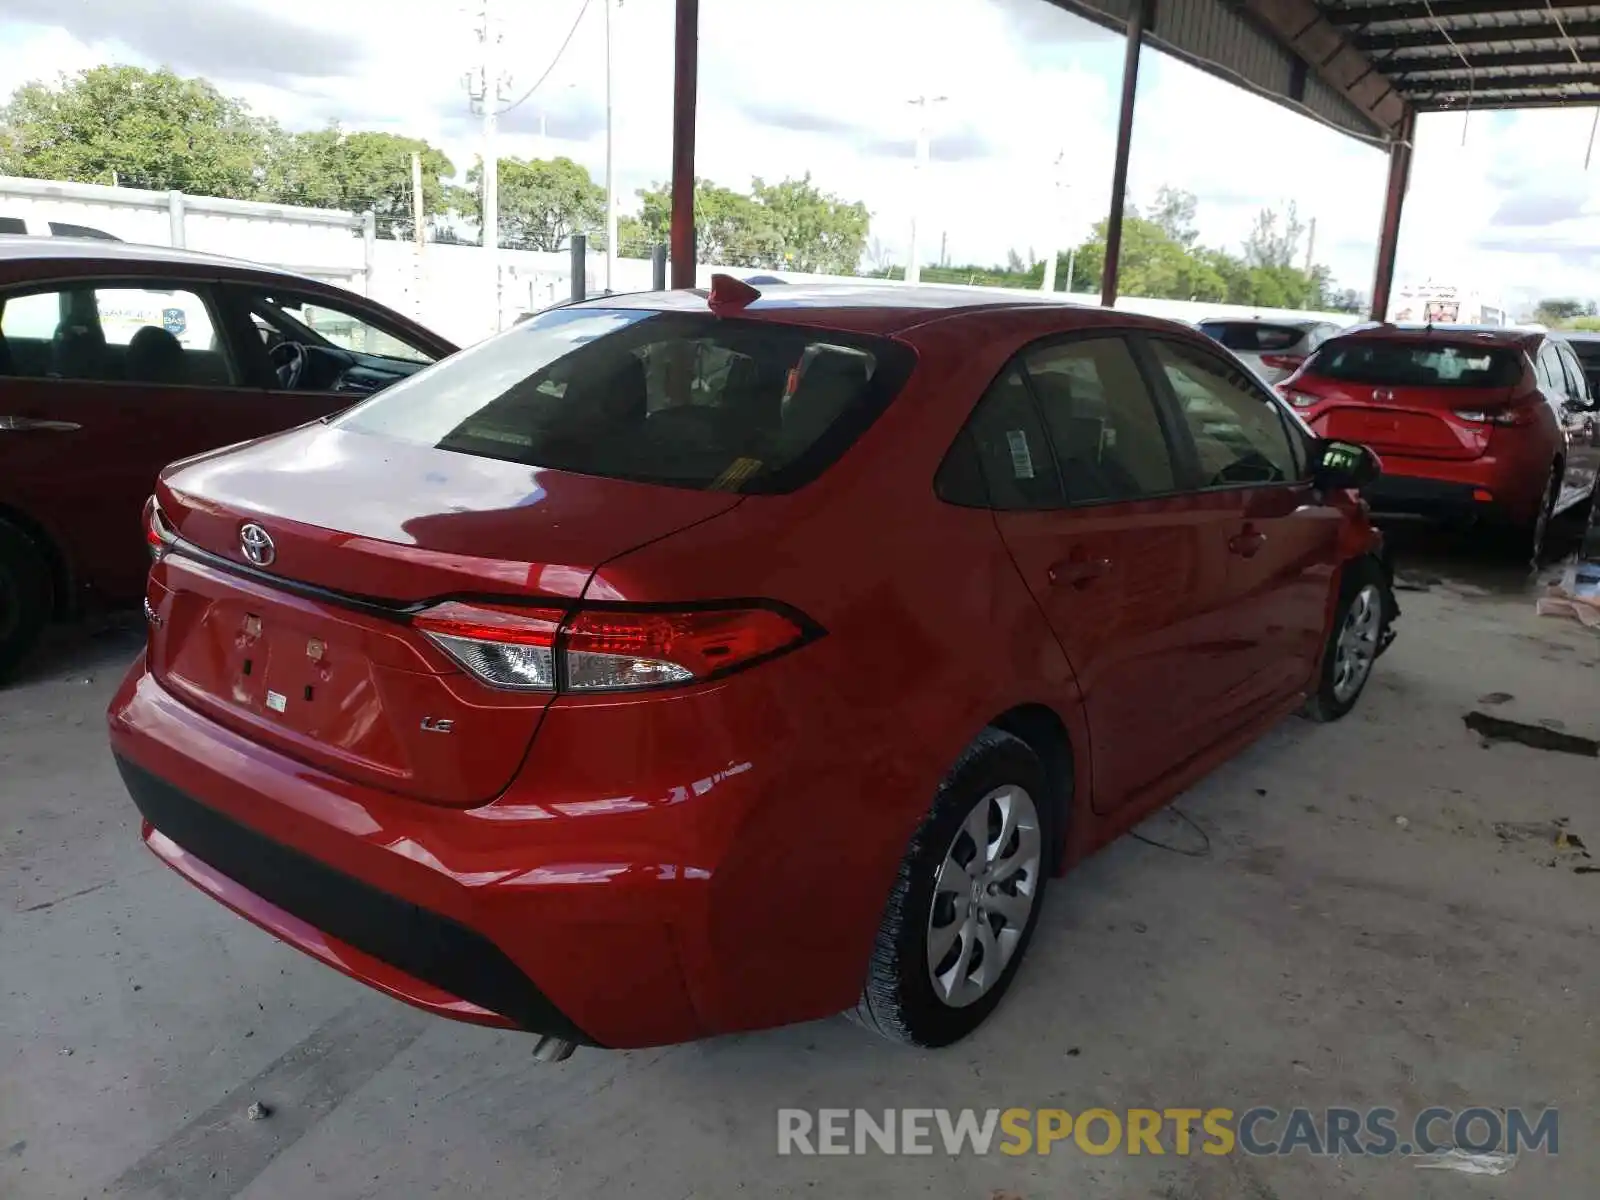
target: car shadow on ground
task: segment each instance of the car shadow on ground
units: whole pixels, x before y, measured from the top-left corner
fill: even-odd
[[[121,671],[139,653],[145,638],[145,625],[138,611],[119,611],[91,615],[55,624],[47,629],[39,644],[9,679],[0,684],[0,692],[19,689],[28,685],[74,677],[87,680],[106,671]]]

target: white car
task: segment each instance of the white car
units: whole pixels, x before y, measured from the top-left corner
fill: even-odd
[[[1326,340],[1340,331],[1339,326],[1323,320],[1235,319],[1218,318],[1199,321],[1197,328],[1232,352],[1269,384],[1281,382],[1298,370],[1308,356]]]

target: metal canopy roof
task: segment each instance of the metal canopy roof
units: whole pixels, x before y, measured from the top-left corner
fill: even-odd
[[[1600,103],[1600,4],[1560,0],[1318,0],[1318,7],[1417,110],[1521,108]]]
[[[1406,119],[1416,111],[1542,107],[1600,103],[1600,3],[1575,0],[1156,0],[1144,26],[1149,43],[1205,70],[1363,139],[1384,144],[1407,138]],[[1149,0],[1052,0],[1110,28],[1123,29],[1135,7]]]

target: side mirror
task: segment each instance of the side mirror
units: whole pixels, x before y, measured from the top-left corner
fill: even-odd
[[[1313,463],[1313,482],[1320,491],[1363,488],[1378,478],[1382,471],[1381,459],[1368,447],[1355,443],[1333,440],[1322,440],[1317,443]]]

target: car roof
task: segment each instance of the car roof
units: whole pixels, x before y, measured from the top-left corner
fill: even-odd
[[[1256,325],[1268,325],[1302,330],[1307,331],[1323,325],[1334,324],[1330,320],[1316,318],[1285,318],[1256,316],[1248,317],[1218,316],[1204,318],[1197,322],[1199,326],[1223,324]]]
[[[1550,336],[1573,343],[1600,344],[1600,331],[1575,330],[1571,331],[1553,331]]]
[[[1438,341],[1459,344],[1463,341],[1510,349],[1534,349],[1546,335],[1543,331],[1495,326],[1481,326],[1462,324],[1411,324],[1369,323],[1343,330],[1338,336],[1342,339],[1383,340],[1418,342]]]
[[[258,263],[189,250],[91,238],[0,234],[0,266],[28,262],[163,265],[185,268],[225,268],[300,280],[304,278],[296,273]]]
[[[1111,325],[1128,328],[1193,330],[1181,323],[1122,311],[1064,302],[1043,293],[1016,290],[1014,296],[965,288],[871,283],[787,284],[775,286],[744,306],[722,309],[723,315],[825,326],[849,332],[895,334],[944,317],[998,315],[1009,312],[1055,310],[1081,317],[1083,326]],[[585,300],[569,307],[645,309],[667,312],[708,312],[709,291],[697,289],[619,294]]]

